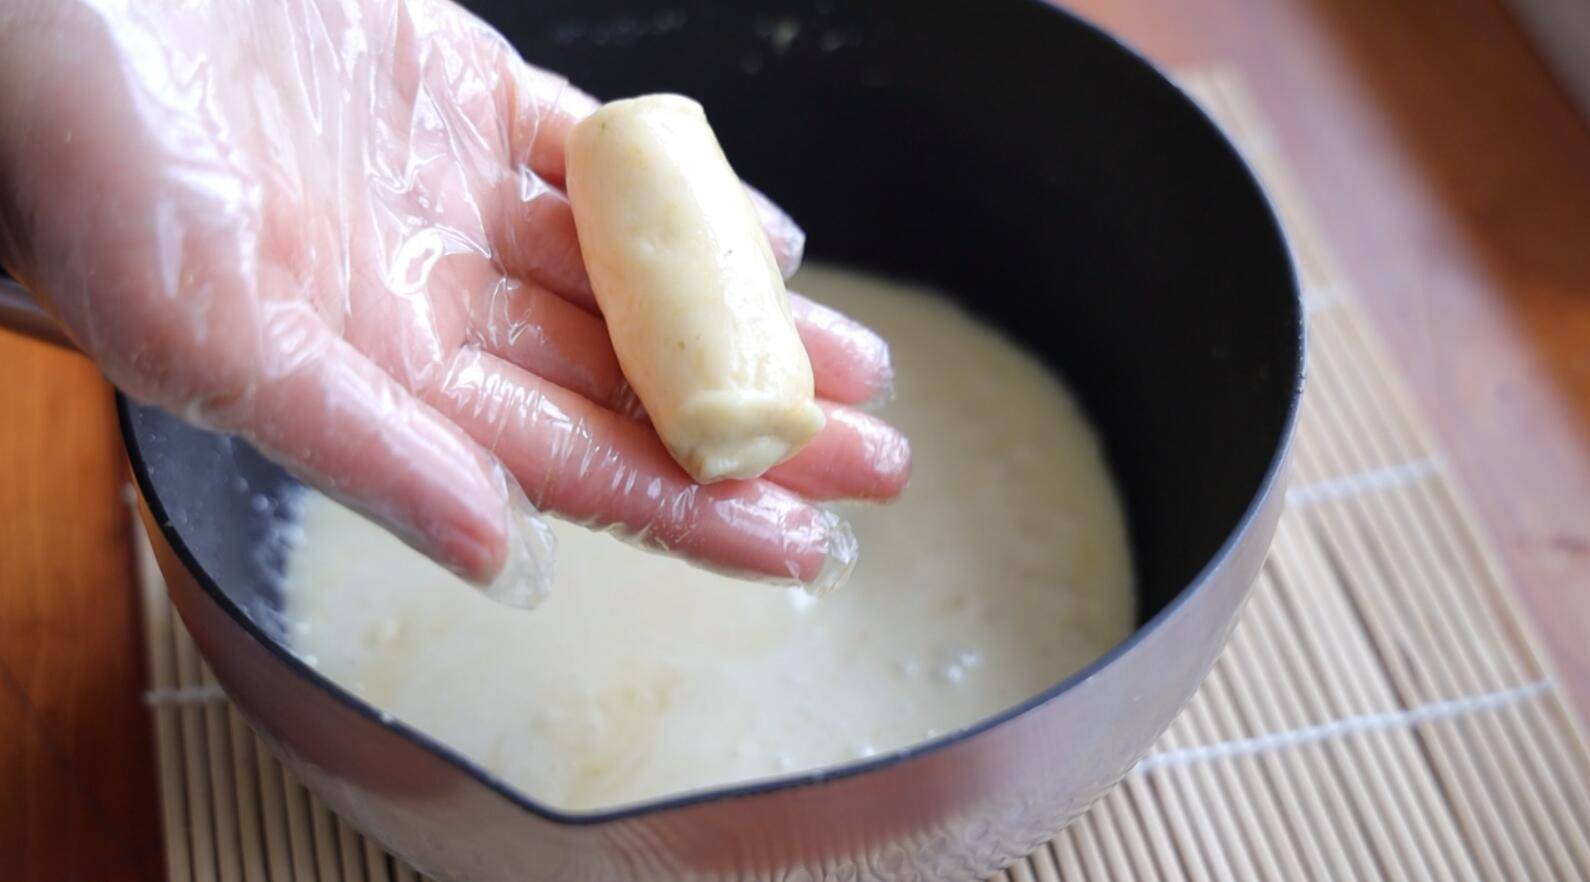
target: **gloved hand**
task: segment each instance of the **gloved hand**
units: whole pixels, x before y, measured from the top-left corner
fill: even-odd
[[[811,500],[896,496],[910,471],[907,442],[883,422],[849,407],[884,393],[891,379],[886,345],[874,334],[825,308],[798,299],[794,306],[831,419],[813,445],[760,480],[697,486],[675,465],[632,402],[594,305],[562,185],[565,133],[595,102],[559,78],[526,65],[500,35],[448,0],[138,3],[121,0],[17,0],[0,7],[0,261],[53,312],[115,385],[205,427],[238,433],[306,481],[383,523],[420,550],[478,583],[510,570],[505,599],[527,601],[547,586],[545,530],[515,497],[520,484],[533,506],[731,571],[810,583],[830,580],[855,557],[846,528]],[[759,200],[773,246],[787,272],[799,264],[803,234],[767,200]]]

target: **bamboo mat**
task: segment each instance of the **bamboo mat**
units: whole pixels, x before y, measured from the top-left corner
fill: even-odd
[[[1303,204],[1259,110],[1233,74],[1204,70],[1183,79],[1189,91],[1223,124],[1262,178],[1290,233],[1310,315],[1309,378],[1287,515],[1243,618],[1205,685],[1138,768],[1074,825],[999,877],[1002,882],[1042,880],[1533,880],[1590,878],[1590,750],[1424,425],[1415,412]],[[173,613],[146,553],[146,627],[169,879],[232,882],[381,882],[416,879],[414,872],[342,823],[288,774],[226,701]]]

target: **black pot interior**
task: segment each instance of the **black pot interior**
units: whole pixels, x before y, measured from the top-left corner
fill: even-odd
[[[1103,35],[1033,0],[965,4],[891,0],[861,4],[818,2],[673,2],[662,13],[638,3],[540,0],[470,4],[540,66],[565,73],[601,98],[674,90],[702,99],[736,168],[798,217],[810,234],[809,256],[928,282],[952,294],[1045,359],[1077,391],[1101,431],[1128,510],[1144,621],[1158,611],[1208,564],[1238,525],[1282,446],[1300,373],[1302,322],[1289,260],[1268,206],[1232,150],[1193,106],[1149,68]],[[269,633],[276,633],[274,577],[283,562],[266,538],[292,480],[247,447],[181,425],[160,413],[130,405],[126,413],[130,447],[162,512],[195,562]]]

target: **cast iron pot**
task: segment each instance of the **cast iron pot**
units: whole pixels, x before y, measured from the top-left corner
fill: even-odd
[[[1275,217],[1242,161],[1212,124],[1152,67],[1089,25],[1034,0],[966,4],[892,0],[864,4],[699,0],[650,11],[637,3],[543,0],[476,4],[532,60],[609,97],[672,89],[703,100],[736,167],[807,225],[812,256],[930,283],[951,293],[1043,358],[1075,388],[1101,431],[1129,516],[1142,620],[1136,633],[1097,662],[1016,708],[922,746],[828,770],[669,799],[611,812],[564,814],[504,785],[439,743],[361,703],[286,651],[273,581],[283,562],[263,542],[293,481],[244,445],[190,428],[157,411],[122,402],[124,435],[173,598],[193,636],[231,696],[298,775],[335,810],[426,872],[452,880],[975,880],[1039,845],[1126,773],[1192,694],[1223,644],[1266,552],[1283,499],[1280,482],[1301,384],[1304,336],[1295,280]]]

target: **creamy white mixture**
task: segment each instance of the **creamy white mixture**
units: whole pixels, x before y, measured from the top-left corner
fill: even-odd
[[[323,672],[372,703],[447,743],[540,801],[571,810],[616,806],[662,795],[848,762],[951,732],[1033,696],[1106,651],[1133,628],[1134,597],[1123,514],[1090,426],[1062,386],[1036,362],[948,302],[907,286],[811,266],[791,286],[870,324],[893,344],[899,398],[883,412],[912,439],[915,477],[901,500],[889,506],[844,506],[860,542],[861,558],[851,582],[827,599],[717,576],[560,521],[557,587],[541,608],[527,612],[496,605],[387,535],[321,496],[307,499],[286,583],[295,648]]]

